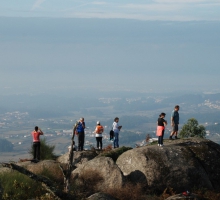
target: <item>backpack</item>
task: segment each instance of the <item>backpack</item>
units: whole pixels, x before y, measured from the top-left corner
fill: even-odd
[[[104,129],[103,130],[103,126],[99,125],[96,127],[96,133],[101,134],[102,133]]]
[[[114,136],[114,131],[112,130],[111,129],[109,135],[110,133],[110,140],[113,140]]]

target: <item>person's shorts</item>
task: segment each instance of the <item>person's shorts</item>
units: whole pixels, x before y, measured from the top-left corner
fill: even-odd
[[[174,124],[173,128],[173,132],[177,132],[178,130],[178,124]]]

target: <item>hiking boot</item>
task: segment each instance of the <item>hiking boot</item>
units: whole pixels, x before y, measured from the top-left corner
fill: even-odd
[[[175,139],[179,139],[176,135],[175,138]]]
[[[172,136],[170,136],[169,139],[172,140],[173,140]]]

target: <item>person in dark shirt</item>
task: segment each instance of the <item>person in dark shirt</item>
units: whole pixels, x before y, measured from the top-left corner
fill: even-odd
[[[158,142],[158,146],[161,146],[162,148],[163,144],[163,140],[165,128],[166,124],[167,126],[167,121],[164,119],[166,114],[165,113],[161,113],[159,116],[157,123],[157,130]]]
[[[176,105],[174,108],[174,109],[171,114],[171,121],[172,131],[170,136],[170,140],[174,139],[171,137],[174,135],[175,135],[175,139],[179,139],[177,137],[178,133],[179,117],[179,112],[178,114],[179,109],[179,105]]]

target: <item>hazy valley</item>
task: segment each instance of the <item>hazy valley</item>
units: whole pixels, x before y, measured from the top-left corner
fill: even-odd
[[[31,147],[32,139],[30,134],[36,124],[44,131],[47,142],[51,145],[55,145],[55,152],[59,155],[66,153],[70,144],[70,140],[72,133],[72,128],[76,120],[83,116],[86,123],[86,143],[85,148],[89,149],[91,146],[95,146],[95,138],[93,133],[97,120],[101,121],[102,125],[105,126],[105,132],[103,138],[104,146],[111,144],[108,138],[108,134],[113,120],[117,115],[120,119],[120,123],[123,127],[120,136],[120,145],[135,147],[135,145],[143,145],[147,134],[150,134],[151,137],[155,137],[156,122],[159,114],[165,111],[168,124],[167,129],[165,133],[167,138],[170,132],[170,114],[175,104],[180,104],[180,128],[190,118],[196,118],[200,124],[205,125],[207,133],[207,138],[217,143],[220,143],[220,112],[220,94],[187,94],[175,93],[161,94],[149,93],[127,92],[115,92],[95,94],[91,92],[88,96],[84,95],[57,94],[46,94],[26,95],[22,94],[12,95],[1,95],[0,103],[0,138],[5,146],[7,141],[13,144],[13,148],[10,147],[6,150],[1,148],[0,157],[0,162],[5,161],[12,160],[16,161],[20,158],[30,158],[29,151]]]

